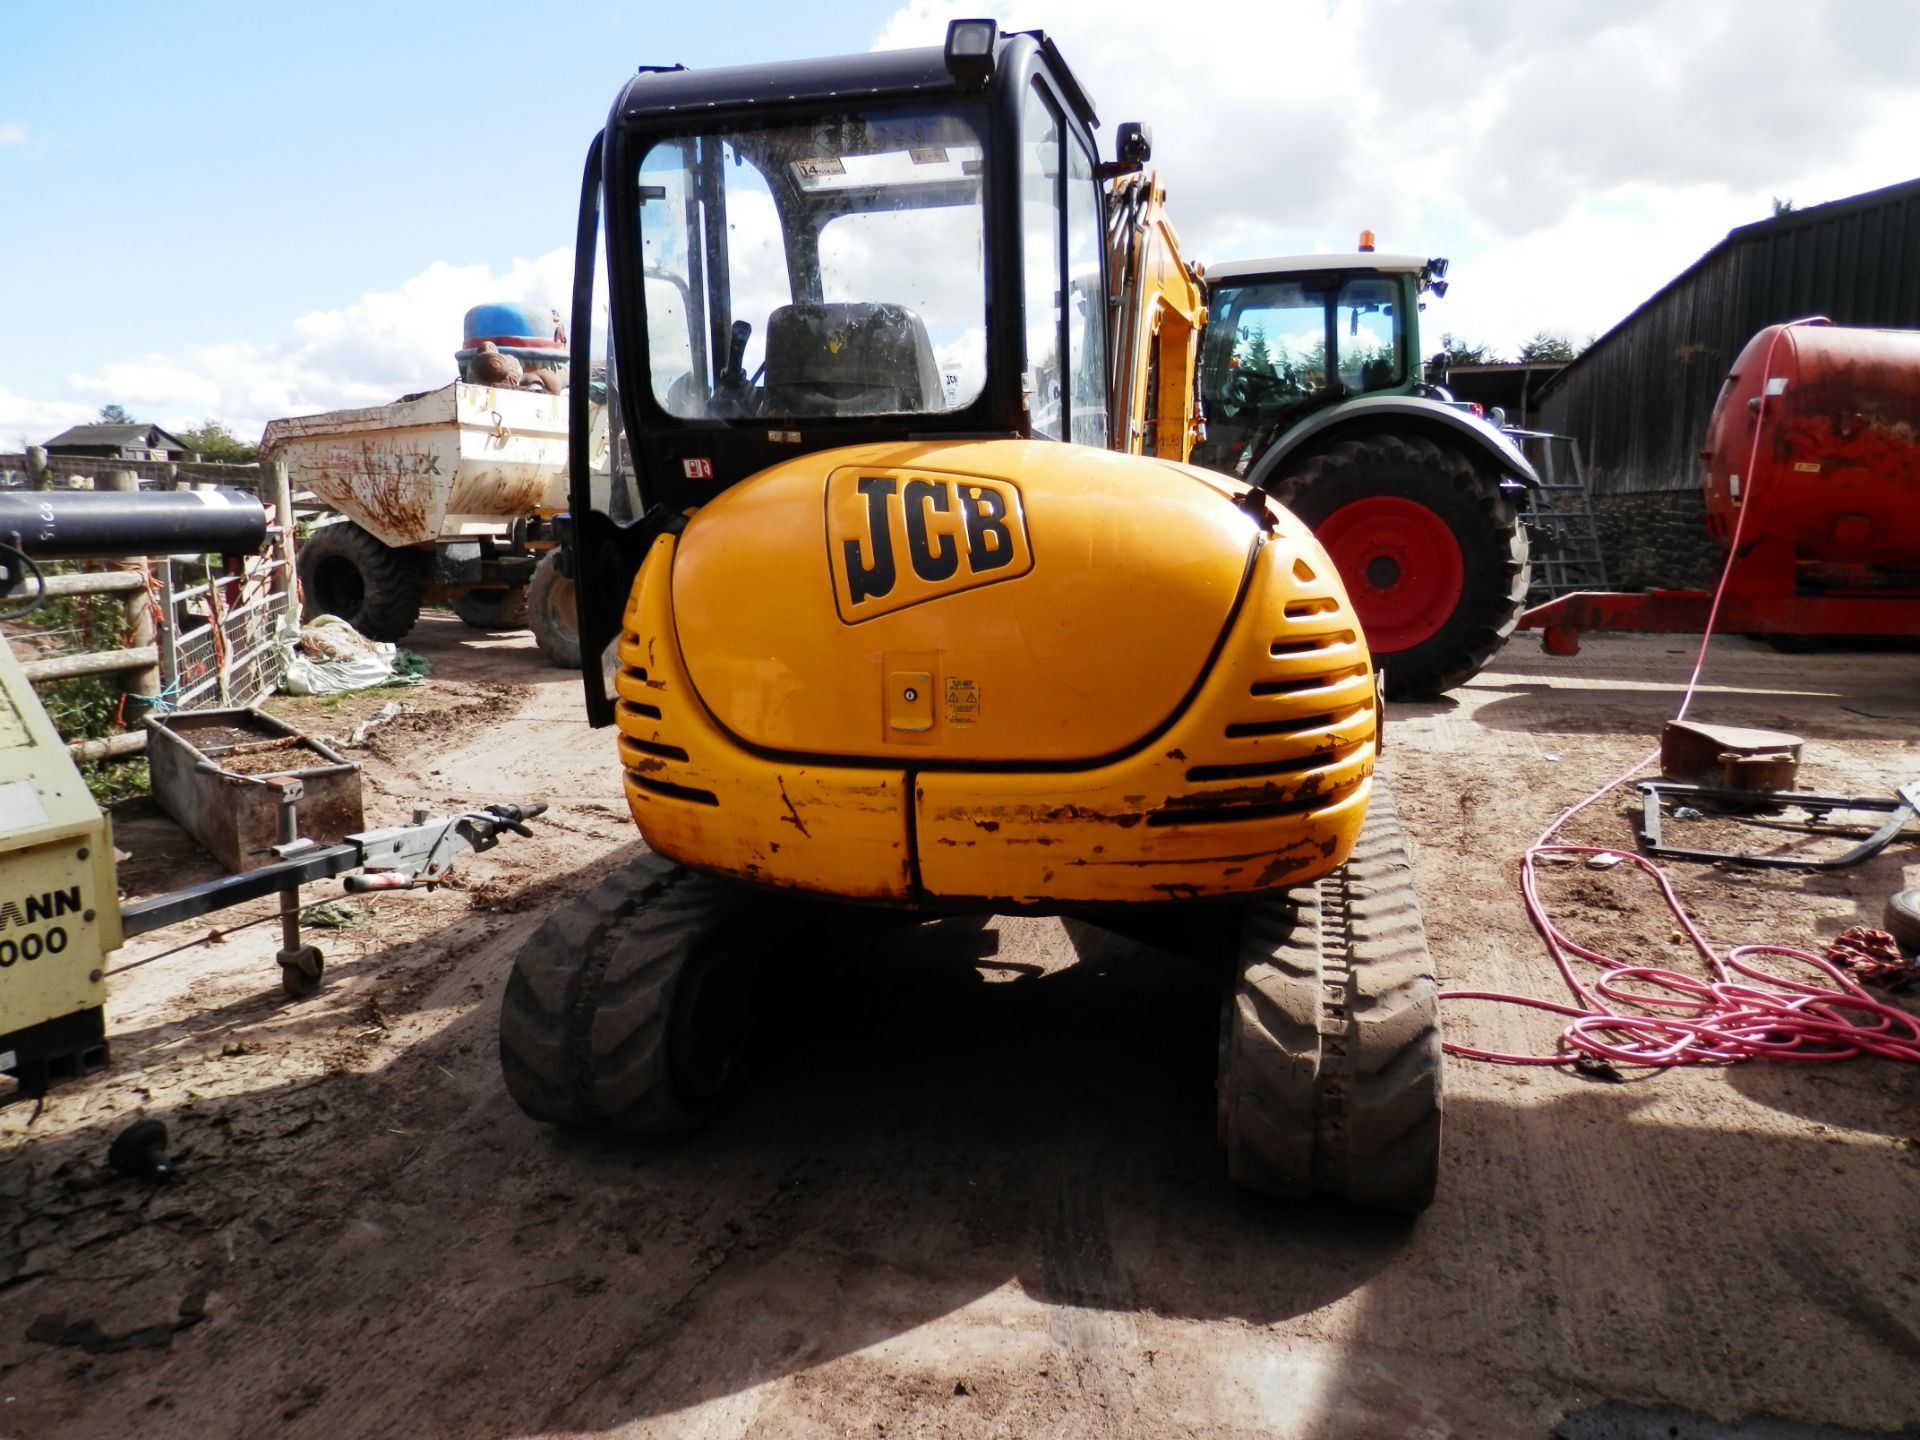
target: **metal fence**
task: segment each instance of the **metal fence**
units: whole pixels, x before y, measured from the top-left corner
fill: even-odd
[[[249,706],[275,691],[284,674],[294,621],[289,563],[275,526],[266,555],[247,558],[239,574],[216,573],[202,565],[198,580],[172,560],[159,562],[159,670],[161,708],[180,710]]]
[[[43,593],[49,600],[117,597],[118,605],[85,604],[64,624],[35,626],[29,617],[11,626],[12,636],[37,652],[22,661],[26,677],[37,686],[90,676],[117,677],[123,691],[115,719],[122,733],[70,742],[75,758],[94,759],[133,754],[145,748],[144,714],[252,706],[278,689],[298,626],[293,513],[284,466],[195,466],[188,484],[214,484],[251,490],[275,511],[262,552],[244,557],[175,556],[111,561],[48,575]],[[81,479],[82,488],[135,490],[143,467],[98,460]],[[184,480],[176,473],[154,476],[157,488],[177,488]],[[112,644],[101,646],[102,632],[118,623]],[[62,465],[62,475],[79,466]]]

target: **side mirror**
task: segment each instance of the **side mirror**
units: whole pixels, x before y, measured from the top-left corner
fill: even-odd
[[[1152,149],[1151,129],[1140,122],[1129,121],[1121,123],[1117,130],[1116,150],[1117,158],[1124,164],[1141,167],[1151,159]]]

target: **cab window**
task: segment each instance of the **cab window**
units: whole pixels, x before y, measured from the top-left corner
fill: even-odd
[[[1070,367],[1069,421],[1072,439],[1077,443],[1104,446],[1108,434],[1106,320],[1107,310],[1102,267],[1104,240],[1098,184],[1091,159],[1076,138],[1067,140],[1067,331]]]
[[[804,125],[733,128],[657,140],[638,166],[639,235],[651,397],[671,417],[695,420],[942,414],[973,404],[986,384],[986,288],[982,258],[984,149],[972,104],[952,109],[899,108],[849,112]]]
[[[1386,278],[1349,279],[1340,289],[1335,308],[1336,349],[1340,379],[1349,395],[1397,386],[1404,377],[1396,332],[1396,283]]]
[[[1064,439],[1061,349],[1061,315],[1063,264],[1061,245],[1062,221],[1061,124],[1055,107],[1036,85],[1026,93],[1022,122],[1020,184],[1023,249],[1023,306],[1027,352],[1023,380],[1033,436]]]

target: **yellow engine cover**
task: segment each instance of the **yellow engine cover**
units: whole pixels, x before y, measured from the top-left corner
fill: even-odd
[[[866,899],[1049,905],[1251,894],[1308,881],[1344,861],[1364,812],[1378,716],[1366,647],[1335,571],[1308,532],[1288,515],[1249,513],[1238,482],[1181,465],[1042,441],[863,446],[802,457],[732,488],[655,545],[638,574],[620,642],[617,713],[629,803],[651,846],[688,864],[753,881]]]
[[[1208,473],[1045,441],[863,446],[808,456],[774,468],[722,494],[688,521],[673,567],[672,604],[690,680],[718,723],[751,747],[824,756],[1040,762],[1077,761],[1123,751],[1166,722],[1197,683],[1231,613],[1249,566],[1259,527],[1229,502],[1229,482]]]

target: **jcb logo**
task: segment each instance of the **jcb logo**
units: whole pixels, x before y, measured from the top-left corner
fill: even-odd
[[[827,486],[827,532],[838,609],[843,622],[853,624],[959,591],[1026,575],[1033,565],[1019,489],[1009,481],[921,472],[864,470],[849,467],[832,473]]]

